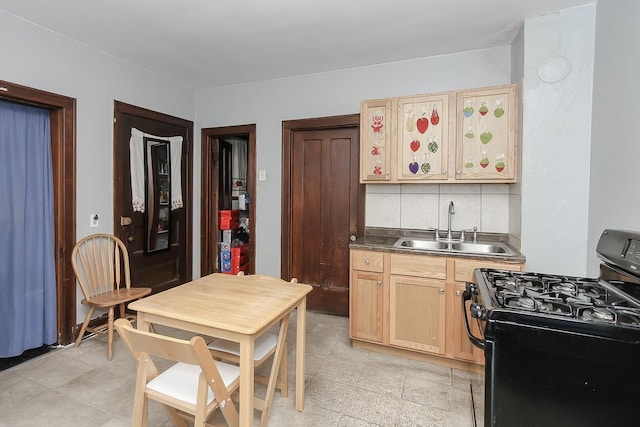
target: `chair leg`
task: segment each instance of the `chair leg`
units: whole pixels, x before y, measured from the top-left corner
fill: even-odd
[[[282,360],[280,364],[280,381],[279,386],[282,397],[288,397],[288,349],[286,337],[283,343],[283,349]]]
[[[90,305],[89,309],[83,323],[80,331],[76,339],[75,343],[75,347],[78,347],[80,344],[84,334],[93,314],[95,307],[92,305]]]
[[[136,377],[136,382],[132,415],[132,426],[147,426],[148,422],[148,401],[145,392],[147,377],[145,362],[139,359]]]
[[[266,427],[272,404],[272,401],[279,371],[281,368],[282,359],[283,355],[290,316],[286,315],[281,321],[276,350],[273,357],[272,367],[264,401],[264,407],[262,411],[260,423],[260,427]]]
[[[114,306],[110,306],[108,312],[108,360],[112,360],[113,356],[113,341],[114,319]]]

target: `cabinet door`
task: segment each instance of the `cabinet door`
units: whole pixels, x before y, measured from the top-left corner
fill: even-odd
[[[456,152],[456,180],[466,180],[496,182],[515,182],[517,174],[517,161],[519,154],[517,148],[517,115],[516,84],[497,87],[457,92],[456,112],[457,116]]]
[[[474,346],[469,339],[464,322],[464,315],[462,311],[462,294],[465,289],[465,283],[455,283],[455,293],[454,304],[451,308],[453,312],[453,332],[452,336],[453,342],[453,357],[459,359],[480,364],[484,364],[484,352],[480,349]],[[470,322],[471,331],[476,337],[481,336],[477,322]],[[470,302],[467,302],[466,309],[468,314]]]
[[[350,337],[357,338],[375,342],[382,343],[383,339],[383,274],[356,270],[352,270],[351,274],[350,295]]]
[[[431,353],[445,354],[445,281],[404,276],[392,276],[390,283],[390,345]]]
[[[393,99],[362,101],[360,119],[360,182],[390,181],[392,177],[390,168],[391,164],[391,151],[393,146],[392,142],[395,138],[394,134],[393,107]]]
[[[396,127],[397,137],[397,154],[396,177],[398,181],[414,181],[447,180],[448,171],[448,151],[450,146],[449,135],[449,119],[448,115],[449,103],[449,94],[433,94],[398,98]]]

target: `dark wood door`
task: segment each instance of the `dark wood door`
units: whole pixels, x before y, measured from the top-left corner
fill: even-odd
[[[349,116],[354,122],[342,118],[329,118],[321,122],[308,121],[309,129],[292,129],[288,156],[289,162],[285,162],[287,177],[283,178],[288,186],[288,199],[290,204],[285,210],[288,223],[283,225],[283,235],[287,235],[286,242],[282,242],[288,259],[284,262],[283,275],[296,278],[299,282],[311,284],[314,289],[307,299],[308,309],[339,315],[348,315],[349,301],[349,250],[350,236],[362,234],[363,228],[364,186],[359,184],[359,130],[356,116]]]
[[[193,122],[129,105],[116,101],[114,108],[114,232],[127,246],[130,258],[132,286],[141,287],[151,287],[154,293],[159,292],[191,280],[192,274],[192,207],[192,144]],[[149,248],[149,224],[153,224],[153,220],[147,217],[148,211],[142,212],[134,211],[132,201],[130,140],[132,127],[146,134],[162,137],[182,136],[182,152],[180,158],[180,176],[183,207],[175,209],[164,208],[168,213],[168,225],[163,225],[162,231],[168,231],[169,247]],[[167,219],[166,212],[163,211],[162,219]]]

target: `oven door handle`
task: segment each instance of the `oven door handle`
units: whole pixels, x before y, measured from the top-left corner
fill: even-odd
[[[464,321],[467,333],[468,336],[472,344],[479,348],[484,350],[484,341],[480,338],[474,336],[471,330],[467,313],[466,301],[470,301],[472,297],[470,290],[465,290],[462,295],[462,310],[464,317]]]

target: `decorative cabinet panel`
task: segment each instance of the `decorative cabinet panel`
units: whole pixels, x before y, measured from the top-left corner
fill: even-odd
[[[396,123],[397,141],[397,169],[396,177],[398,181],[421,180],[440,180],[447,179],[449,142],[449,94],[437,94],[431,95],[404,97],[397,98],[397,119]]]
[[[365,101],[361,101],[361,182],[398,183],[428,182],[449,183],[468,183],[475,182],[508,183],[516,182],[518,169],[519,156],[517,84],[493,87]]]
[[[361,101],[360,126],[360,178],[362,182],[391,181],[391,151],[393,147],[392,141],[395,137],[394,132],[393,107],[396,101],[392,99]]]
[[[501,182],[515,181],[517,172],[516,127],[517,110],[516,97],[516,84],[489,89],[482,89],[457,92],[457,99],[456,172],[456,179],[471,180],[497,180]]]

